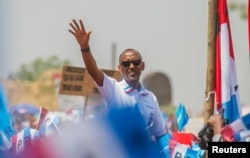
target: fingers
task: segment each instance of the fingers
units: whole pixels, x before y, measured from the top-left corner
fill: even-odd
[[[79,20],[81,28],[84,32],[86,32],[83,24],[82,20]]]
[[[78,31],[80,29],[78,24],[75,20],[74,18],[73,21],[73,22],[75,26],[74,28],[77,28]]]
[[[71,29],[67,30],[74,35],[75,33],[75,32],[79,31],[83,31],[85,33],[86,32],[83,24],[82,20],[79,20],[80,26],[79,25],[76,21],[77,20],[73,19],[72,22],[69,23],[69,24],[71,27]]]
[[[71,34],[75,35],[75,32],[71,31],[73,30],[68,29],[68,30]]]
[[[69,24],[74,31],[77,32],[75,31],[79,30],[79,27],[74,18],[70,24],[69,22]],[[73,23],[72,24],[72,22],[73,22]]]

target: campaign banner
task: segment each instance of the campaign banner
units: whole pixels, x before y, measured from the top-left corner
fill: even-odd
[[[95,85],[94,81],[88,72],[86,68],[70,66],[65,66],[62,68],[62,72],[59,89],[59,94],[71,95],[80,96],[96,95],[100,95],[99,91],[98,90]],[[119,81],[120,79],[121,81],[121,73],[117,70],[110,70],[102,69],[103,72],[109,76],[114,78]]]

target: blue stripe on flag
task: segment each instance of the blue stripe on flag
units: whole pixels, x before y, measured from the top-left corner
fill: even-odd
[[[241,114],[241,112],[240,112],[238,107],[239,107],[237,100],[237,99],[236,95],[232,95],[231,98],[231,100],[222,104],[222,108],[224,109],[224,116],[225,124],[227,124],[231,123],[236,120],[240,118]]]
[[[199,156],[198,155],[198,151],[196,151],[190,148],[187,148],[187,150],[185,154],[184,158],[198,158]]]
[[[24,129],[24,145],[26,146],[28,142],[32,141],[31,140],[31,137],[30,128],[28,127]]]
[[[181,103],[180,103],[176,111],[176,115],[178,127],[179,132],[180,130],[181,132],[187,123],[189,119],[189,118],[184,105]]]

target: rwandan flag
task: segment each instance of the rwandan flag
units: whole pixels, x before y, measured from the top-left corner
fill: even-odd
[[[216,69],[215,76],[215,82],[216,102],[216,106],[215,111],[220,112],[223,108],[224,114],[225,123],[228,124],[232,122],[241,117],[241,109],[239,97],[239,93],[237,80],[236,73],[235,60],[231,36],[230,29],[228,13],[227,4],[226,0],[218,0],[217,9],[217,29],[216,46],[215,69]]]

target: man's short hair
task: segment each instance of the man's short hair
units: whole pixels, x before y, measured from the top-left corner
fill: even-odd
[[[129,49],[124,50],[120,55],[119,58],[119,64],[121,62],[121,58],[126,52],[131,51],[137,53],[141,60],[142,60],[142,56],[141,55],[137,50],[129,48]]]

